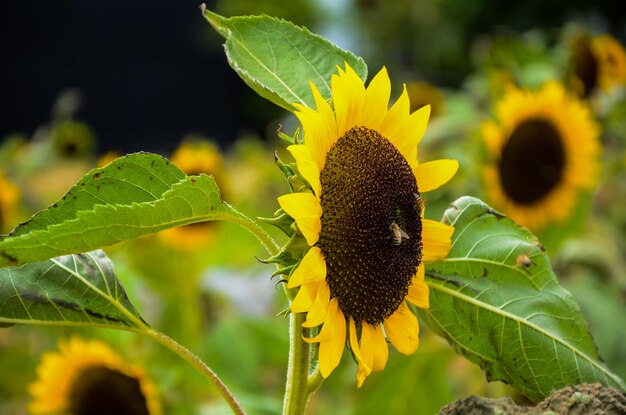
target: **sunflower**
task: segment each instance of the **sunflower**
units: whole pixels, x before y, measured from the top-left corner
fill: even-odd
[[[332,106],[324,100],[316,87],[311,84],[317,110],[295,104],[297,116],[304,129],[304,143],[288,146],[300,174],[310,185],[311,191],[283,195],[277,199],[282,209],[294,219],[310,248],[288,279],[288,288],[300,287],[291,305],[292,313],[306,313],[305,328],[321,327],[319,335],[306,341],[319,344],[319,369],[322,377],[328,377],[340,361],[347,340],[353,355],[358,362],[357,383],[359,388],[371,372],[383,370],[388,356],[387,338],[401,353],[412,354],[418,346],[418,322],[406,301],[422,308],[429,307],[428,287],[424,281],[424,262],[445,258],[450,248],[453,228],[435,221],[424,219],[421,194],[439,187],[450,179],[459,167],[455,160],[440,160],[418,165],[417,146],[425,131],[430,111],[428,105],[411,114],[407,88],[389,109],[390,81],[385,67],[374,77],[367,88],[347,62],[344,70],[340,68],[331,80]]]
[[[191,137],[183,140],[179,146],[173,153],[171,157],[172,162],[188,175],[196,175],[201,173],[217,175],[219,177],[221,168],[221,157],[218,149],[211,141],[197,137]],[[210,222],[203,222],[172,228],[159,233],[160,240],[169,246],[179,248],[185,251],[192,251],[207,246],[212,240],[212,234],[211,229],[214,225]]]
[[[573,85],[579,96],[586,98],[590,96],[597,90],[608,92],[615,87],[626,85],[626,52],[620,42],[608,34],[592,37],[584,32],[576,37],[572,44],[570,60],[570,67]]]
[[[14,225],[16,213],[17,213],[17,206],[21,197],[19,188],[5,177],[4,174],[0,169],[0,233],[8,231],[10,227]]]
[[[483,172],[489,198],[494,206],[502,210],[520,224],[537,231],[541,230],[551,223],[561,223],[567,220],[577,205],[579,193],[584,189],[590,189],[596,184],[599,168],[599,128],[593,119],[588,107],[574,97],[567,95],[561,84],[550,82],[537,92],[525,91],[511,86],[496,106],[496,113],[499,123],[488,121],[483,126],[482,131],[490,162]]]
[[[38,379],[28,387],[32,398],[29,408],[29,412],[36,415],[53,414],[84,415],[110,414],[147,415],[160,415],[162,412],[155,386],[141,367],[129,364],[120,358],[108,345],[96,340],[87,341],[74,337],[66,341],[59,341],[59,352],[49,352],[44,354],[37,369]]]
[[[122,156],[121,154],[116,151],[112,150],[110,150],[100,156],[97,161],[97,167],[103,167],[107,165],[116,159]]]
[[[53,125],[50,136],[52,141],[53,148],[60,157],[72,158],[78,158],[91,155],[92,151],[95,146],[95,137],[90,127],[84,123],[72,120],[64,120]]]
[[[410,102],[410,111],[413,112],[424,106],[429,105],[430,107],[430,118],[434,118],[441,115],[443,112],[445,107],[444,94],[436,85],[423,81],[419,81],[417,82],[411,82],[406,86]]]
[[[626,51],[621,43],[611,35],[605,34],[594,38],[592,42],[592,46],[599,63],[598,83],[603,90],[608,91],[614,87],[626,85]]]

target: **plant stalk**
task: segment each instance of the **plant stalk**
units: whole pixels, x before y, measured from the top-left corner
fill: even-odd
[[[217,375],[198,357],[189,350],[164,334],[151,328],[145,328],[142,332],[172,351],[192,365],[206,378],[213,383],[226,401],[235,415],[245,415],[245,411],[235,397]]]
[[[303,340],[304,331],[302,327],[305,317],[304,313],[290,313],[289,332],[290,342],[285,395],[283,405],[283,415],[304,415],[309,394],[308,387],[308,377],[310,357],[310,345]]]

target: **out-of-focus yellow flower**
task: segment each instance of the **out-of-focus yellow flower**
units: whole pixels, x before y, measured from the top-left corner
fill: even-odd
[[[121,358],[106,344],[96,340],[88,341],[73,336],[69,341],[59,341],[59,351],[45,353],[37,369],[37,380],[30,385],[29,389],[32,399],[28,409],[32,415],[88,415],[96,413],[149,415],[161,415],[162,409],[155,385],[142,367],[128,363]]]
[[[484,172],[487,194],[492,204],[519,223],[537,231],[541,230],[551,223],[561,223],[568,219],[577,206],[579,192],[583,189],[591,189],[596,183],[599,171],[599,127],[594,120],[588,107],[582,102],[566,93],[562,85],[553,82],[545,85],[541,90],[534,92],[510,87],[506,94],[496,105],[497,122],[489,121],[483,125],[482,133],[488,152],[489,160]]]
[[[108,151],[100,156],[98,159],[97,163],[97,167],[103,167],[118,158],[122,156],[121,155],[120,153],[116,151]]]
[[[53,148],[60,157],[74,158],[90,156],[95,146],[95,138],[93,132],[87,124],[72,120],[67,120],[53,124],[50,134],[50,138],[52,142]]]
[[[615,86],[621,86],[626,85],[626,52],[622,44],[611,35],[606,34],[600,36],[594,37],[592,41],[592,47],[599,64],[599,84],[602,89],[606,91],[610,90]]]
[[[202,173],[212,175],[222,190],[221,182],[222,168],[222,159],[219,150],[215,144],[208,140],[197,137],[185,139],[173,153],[170,160],[188,175],[196,175]],[[161,232],[158,235],[161,241],[168,246],[186,251],[194,251],[203,249],[213,241],[213,222],[202,222],[169,229]]]
[[[608,34],[592,37],[585,33],[577,35],[572,44],[570,58],[571,81],[578,95],[585,98],[589,97],[598,90],[609,92],[615,87],[626,85],[626,52],[622,44],[612,36]]]
[[[406,87],[410,102],[410,112],[414,112],[427,105],[430,105],[431,110],[430,117],[432,119],[442,114],[445,107],[445,100],[443,92],[436,86],[428,82],[422,81],[417,82],[412,82],[407,84]]]
[[[17,209],[21,196],[19,188],[5,177],[4,173],[0,169],[0,233],[4,233],[11,229],[8,229],[15,225],[15,220]]]

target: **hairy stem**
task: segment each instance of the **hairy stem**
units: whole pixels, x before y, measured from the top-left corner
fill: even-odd
[[[217,375],[198,357],[186,348],[178,343],[174,340],[162,333],[150,328],[147,328],[141,332],[147,335],[172,351],[195,367],[203,376],[213,383],[230,407],[234,414],[241,415],[245,415],[245,412],[235,397]]]
[[[279,251],[279,246],[269,234],[259,226],[257,222],[244,214],[236,210],[234,207],[230,206],[231,210],[238,216],[233,216],[229,215],[224,217],[223,220],[240,225],[257,238],[270,255],[275,256]]]
[[[287,373],[286,390],[283,405],[283,415],[300,415],[304,414],[309,393],[308,390],[308,376],[310,356],[310,345],[303,340],[303,331],[302,324],[305,318],[304,313],[290,313],[289,333],[290,337],[289,359]]]

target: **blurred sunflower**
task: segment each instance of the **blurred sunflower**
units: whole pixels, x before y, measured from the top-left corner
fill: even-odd
[[[59,352],[49,352],[44,354],[37,369],[38,379],[28,387],[32,398],[29,408],[31,414],[42,414],[95,415],[99,414],[160,415],[162,410],[155,386],[141,367],[124,362],[108,345],[98,341],[86,341],[74,336],[68,341],[59,341]]]
[[[7,179],[5,178],[4,174],[0,169],[0,233],[7,232],[11,226],[15,225],[15,218],[17,211],[17,206],[21,197],[20,192],[17,186]]]
[[[417,146],[425,131],[430,111],[428,105],[411,114],[407,88],[392,107],[388,108],[391,88],[389,76],[384,68],[373,78],[367,89],[353,69],[347,64],[331,81],[333,107],[325,101],[316,87],[311,85],[317,110],[296,104],[295,114],[304,128],[304,143],[287,147],[295,159],[299,173],[309,184],[313,191],[285,195],[278,198],[280,206],[294,219],[310,248],[289,279],[288,288],[300,287],[290,307],[293,313],[308,313],[303,327],[322,327],[319,335],[306,341],[319,343],[319,370],[327,378],[339,363],[348,337],[350,349],[358,363],[357,382],[359,388],[371,371],[382,371],[388,358],[387,338],[400,353],[411,354],[418,348],[418,322],[406,301],[422,308],[429,307],[429,291],[424,279],[424,262],[444,258],[450,250],[453,227],[423,218],[423,206],[420,194],[437,188],[447,182],[458,170],[458,161],[444,159],[418,165]]]
[[[572,81],[574,88],[579,96],[586,98],[590,96],[596,91],[600,89],[607,92],[616,86],[626,85],[626,52],[620,42],[608,34],[592,37],[584,33],[577,36],[572,43],[570,58],[570,69]]]
[[[103,167],[107,165],[116,159],[122,156],[121,154],[116,151],[107,151],[107,152],[103,154],[98,158],[97,163],[97,167]]]
[[[428,82],[421,81],[419,82],[412,82],[407,84],[406,87],[410,103],[410,113],[414,112],[427,105],[430,105],[430,118],[434,118],[442,114],[444,109],[444,94],[438,87]]]
[[[596,37],[591,41],[599,64],[599,84],[602,89],[607,91],[616,86],[621,86],[626,85],[626,51],[621,43],[611,35],[606,34]]]
[[[198,137],[184,139],[179,146],[173,153],[171,157],[172,162],[188,175],[197,175],[201,173],[211,174],[218,182],[222,166],[220,153],[217,147],[211,141]],[[211,242],[212,238],[212,222],[202,222],[173,228],[160,232],[158,235],[161,241],[167,245],[181,249],[185,251],[201,249]]]
[[[599,128],[593,119],[588,107],[574,97],[568,96],[560,84],[552,82],[547,84],[537,92],[524,91],[511,86],[495,107],[498,123],[491,121],[485,123],[482,129],[483,137],[488,151],[489,163],[484,170],[484,177],[489,198],[495,207],[500,209],[519,223],[536,231],[541,230],[551,223],[566,221],[576,208],[579,191],[593,187],[597,180],[599,168]]]
[[[90,127],[84,123],[72,120],[66,120],[54,124],[51,131],[50,136],[54,150],[59,156],[69,158],[77,158],[90,156],[95,146],[95,137]]]

